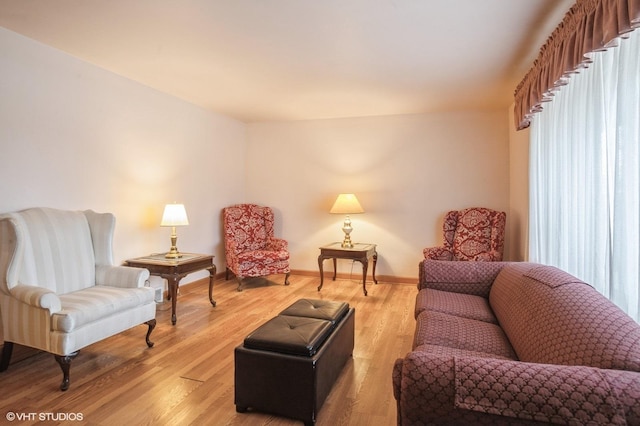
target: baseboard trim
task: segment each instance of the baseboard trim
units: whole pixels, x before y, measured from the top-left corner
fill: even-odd
[[[382,282],[396,284],[412,284],[417,285],[418,281],[418,277],[402,277],[387,275],[376,275],[378,282]],[[310,276],[319,277],[319,271],[315,270],[305,270],[291,269],[291,275]],[[361,279],[361,274],[351,274],[338,272],[336,277],[340,279]],[[180,285],[180,287],[198,283],[204,283],[208,285],[208,276],[200,279]],[[225,272],[220,272],[215,275],[215,281],[225,280]],[[325,271],[324,274],[325,279],[332,279],[334,273],[330,271]],[[372,279],[370,272],[367,276],[368,283]],[[167,292],[165,290],[165,297]]]
[[[417,285],[418,279],[411,277],[401,277],[386,275],[376,275],[378,282],[399,283],[409,283]],[[319,277],[319,271],[299,270],[291,270],[291,274],[295,275],[308,276],[314,276]],[[358,274],[340,273],[339,271],[336,275],[337,278],[342,279],[351,279],[355,278],[360,279],[362,275]],[[325,279],[327,278],[331,279],[333,276],[333,272],[329,271],[325,271],[324,274]],[[367,276],[367,281],[371,280],[370,272]]]

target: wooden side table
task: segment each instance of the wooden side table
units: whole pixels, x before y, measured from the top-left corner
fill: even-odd
[[[172,310],[171,322],[174,326],[177,320],[176,315],[176,306],[178,289],[180,280],[188,274],[202,270],[209,270],[209,300],[214,308],[216,303],[212,296],[213,285],[216,273],[216,267],[213,263],[214,256],[210,255],[189,253],[182,253],[182,257],[174,259],[167,259],[163,253],[127,260],[124,262],[129,266],[148,269],[151,275],[160,276],[168,281],[169,299],[171,300]]]
[[[334,272],[333,279],[335,282],[336,276],[337,258],[344,259],[349,259],[359,261],[363,267],[363,293],[367,297],[366,280],[369,258],[373,258],[373,267],[372,272],[374,284],[378,284],[375,274],[377,259],[376,244],[355,243],[352,248],[344,248],[339,241],[325,246],[320,247],[320,253],[318,260],[321,281],[317,291],[320,291],[323,286],[324,277],[323,272],[323,260],[331,258],[333,259]]]

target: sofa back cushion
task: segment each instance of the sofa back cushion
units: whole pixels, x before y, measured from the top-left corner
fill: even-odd
[[[601,368],[640,371],[640,325],[588,284],[555,267],[529,263],[513,263],[504,267],[494,282],[490,294],[490,305],[520,360],[528,362],[570,365],[583,365]]]
[[[58,294],[64,294],[95,285],[95,258],[89,226],[86,216],[80,211],[66,211],[47,208],[33,208],[10,214],[15,220],[23,234],[24,250],[19,275],[19,282],[23,284],[43,287],[53,291]]]

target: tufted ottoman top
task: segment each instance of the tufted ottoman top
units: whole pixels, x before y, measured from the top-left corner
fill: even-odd
[[[324,319],[330,321],[334,325],[342,319],[349,309],[349,304],[345,302],[339,302],[322,300],[306,299],[300,299],[281,312],[280,315],[285,315],[301,317]]]
[[[306,299],[300,299],[281,312],[279,315],[268,321],[247,336],[244,341],[244,346],[247,348],[287,354],[313,357],[320,347],[349,310],[349,305],[344,302],[340,302]]]
[[[314,318],[307,318],[283,315],[279,315],[265,323],[245,338],[244,345],[247,348],[295,355],[308,356],[310,357],[314,355],[332,331],[332,324],[330,321]]]

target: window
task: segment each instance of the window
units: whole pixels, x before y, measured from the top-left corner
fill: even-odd
[[[640,312],[640,62],[640,31],[634,31],[627,39],[619,40],[619,45],[606,51],[588,54],[594,62],[570,78],[568,84],[557,91],[552,101],[545,104],[541,112],[534,115],[531,128],[530,169],[530,261],[554,265],[589,283],[638,321]]]

